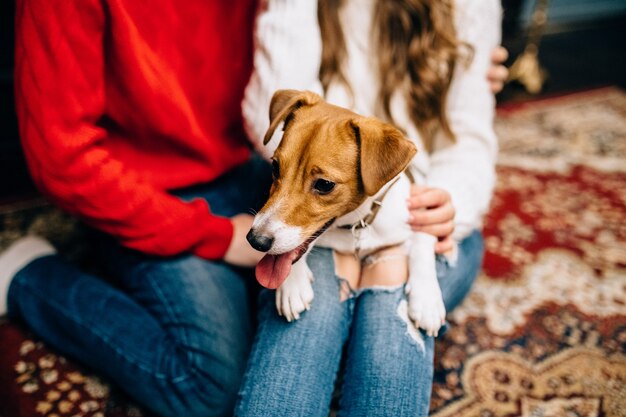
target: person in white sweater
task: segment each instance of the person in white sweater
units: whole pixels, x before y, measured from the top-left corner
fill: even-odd
[[[495,102],[488,77],[492,54],[500,42],[501,6],[497,0],[318,0],[267,0],[262,4],[256,24],[255,70],[248,85],[242,107],[247,130],[259,153],[269,159],[280,140],[272,140],[266,148],[261,141],[268,127],[267,108],[276,89],[314,90],[331,103],[348,108],[364,116],[375,116],[395,124],[417,143],[420,150],[411,165],[425,176],[426,186],[414,187],[408,199],[413,230],[435,234],[440,240],[435,250],[441,254],[455,250],[455,262],[439,255],[436,268],[447,312],[459,304],[467,293],[478,272],[482,258],[482,218],[488,208],[495,180],[496,137],[492,127]],[[314,276],[315,304],[296,323],[287,323],[275,313],[273,293],[265,289],[259,297],[259,327],[236,408],[237,415],[327,415],[341,363],[340,415],[427,415],[432,381],[433,340],[416,331],[403,312],[404,289],[402,285],[352,289],[346,301],[337,296],[346,282],[337,276],[333,252],[316,247],[307,259]]]

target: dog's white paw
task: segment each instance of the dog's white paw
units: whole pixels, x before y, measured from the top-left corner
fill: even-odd
[[[282,315],[289,322],[299,319],[302,312],[309,309],[314,296],[313,288],[311,283],[313,278],[312,274],[306,264],[304,268],[293,268],[289,276],[276,291],[276,307],[279,315]]]
[[[445,308],[440,289],[435,279],[435,285],[422,282],[413,283],[411,286],[407,287],[408,299],[408,315],[414,323],[416,327],[424,329],[428,336],[436,337],[441,327],[445,322]]]

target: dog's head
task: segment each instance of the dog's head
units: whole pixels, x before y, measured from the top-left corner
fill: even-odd
[[[306,251],[309,244],[329,227],[335,220],[360,206],[368,196],[373,196],[387,183],[404,170],[416,152],[416,147],[396,128],[375,118],[365,118],[343,108],[328,104],[318,95],[308,91],[280,90],[273,95],[270,107],[270,126],[263,140],[266,145],[278,127],[283,122],[283,138],[272,159],[273,181],[268,201],[256,216],[247,238],[255,249],[268,253],[257,267],[257,278],[262,285],[276,289],[286,278],[292,263],[298,260]]]

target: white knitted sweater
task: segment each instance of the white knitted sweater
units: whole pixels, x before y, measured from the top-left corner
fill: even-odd
[[[407,114],[405,101],[400,94],[395,94],[390,105],[395,124],[404,130],[418,145],[419,151],[413,162],[414,169],[425,174],[425,181],[430,186],[442,188],[450,192],[456,212],[454,238],[460,240],[482,225],[482,218],[488,207],[495,181],[495,161],[497,150],[497,140],[493,130],[494,98],[486,78],[491,52],[500,42],[501,7],[499,0],[456,0],[455,20],[458,37],[474,47],[473,60],[469,66],[458,65],[448,94],[447,111],[451,127],[457,139],[454,145],[442,135],[435,138],[435,148],[431,154],[425,153],[418,133]],[[254,72],[248,85],[242,106],[247,132],[257,150],[267,158],[271,157],[279,141],[276,137],[265,148],[261,142],[269,124],[268,110],[271,97],[277,89],[288,88],[312,91],[323,94],[318,75],[322,45],[317,17],[317,0],[264,0],[261,5],[255,28],[255,41]],[[348,0],[342,10],[340,16],[345,38],[348,58],[343,71],[352,87],[353,96],[339,83],[331,85],[325,97],[331,103],[349,108],[362,115],[384,118],[377,103],[379,87],[376,59],[371,40],[374,0]]]

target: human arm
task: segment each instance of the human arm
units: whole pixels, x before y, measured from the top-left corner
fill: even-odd
[[[472,193],[462,193],[463,177],[457,174],[460,167],[463,173],[471,170],[471,161],[475,158],[483,162],[483,166],[477,169],[487,173],[487,182],[483,184],[475,184],[479,181],[473,181],[475,189],[482,190],[482,205],[485,206],[485,190],[489,188],[489,180],[492,176],[487,168],[494,165],[488,156],[495,145],[495,138],[490,127],[492,110],[480,114],[474,113],[473,124],[462,118],[468,101],[464,103],[459,99],[472,99],[471,93],[460,91],[475,83],[480,86],[485,78],[493,94],[499,92],[506,77],[507,71],[501,64],[505,61],[508,54],[500,45],[490,49],[489,44],[480,31],[465,31],[465,39],[474,47],[475,57],[479,62],[473,62],[471,67],[456,75],[452,89],[457,98],[456,102],[449,103],[448,108],[449,114],[453,111],[462,116],[452,128],[457,135],[457,140],[462,139],[463,143],[455,149],[448,149],[448,156],[434,155],[431,167],[435,170],[435,181],[451,182],[456,180],[456,200],[460,200],[464,206],[461,210],[461,231],[456,234],[457,239],[463,237],[474,224],[479,224],[480,214],[476,213],[477,207],[480,211],[480,202],[470,211],[463,197],[472,197]],[[444,253],[452,249],[454,240],[452,236],[457,223],[455,219],[456,212],[451,193],[443,187],[430,186],[413,186],[408,201],[411,216],[409,223],[415,231],[420,231],[432,234],[440,238],[435,248],[437,253]],[[475,8],[468,10],[465,6],[463,20],[477,21],[477,17],[484,13]],[[478,98],[480,104],[488,110],[493,108],[488,99],[490,95],[485,93],[486,88],[482,88]],[[487,25],[495,20],[493,16],[498,14],[498,8],[493,4],[487,6],[493,18],[482,21]],[[488,69],[483,75],[475,67],[486,61]],[[500,35],[487,31],[488,37],[496,38]],[[461,155],[464,149],[474,149],[465,155]],[[484,58],[485,54],[489,54],[489,61]],[[459,138],[459,133],[463,133],[465,137]],[[455,157],[457,162],[451,163]],[[492,28],[497,28],[495,23]]]
[[[116,237],[123,245],[149,254],[166,256],[186,252],[192,252],[205,258],[220,259],[231,243],[233,228],[230,219],[211,215],[206,202],[199,200],[184,202],[152,184],[140,171],[128,168],[128,161],[122,160],[112,151],[110,130],[104,127],[108,105],[106,92],[105,73],[112,64],[104,59],[108,18],[102,2],[93,0],[77,2],[22,1],[17,2],[15,90],[21,137],[32,176],[41,191],[62,208],[78,216],[91,225]]]
[[[415,185],[411,189],[411,193],[408,203],[412,214],[409,222],[415,231],[421,231],[436,236],[439,240],[435,247],[436,253],[445,253],[453,248],[452,234],[454,230],[454,220],[455,212],[449,193],[442,189]],[[491,64],[487,73],[487,77],[492,93],[496,94],[501,91],[508,76],[508,70],[503,64],[508,58],[508,50],[502,46],[498,46],[491,51]],[[423,210],[428,208],[431,210]]]
[[[271,141],[267,146],[263,146],[263,138],[269,126],[269,106],[273,93],[279,89],[289,89],[308,90],[321,94],[322,88],[318,78],[322,47],[321,37],[317,17],[317,0],[263,0],[257,17],[254,35],[255,39],[254,70],[245,92],[242,108],[246,130],[254,146],[265,158],[269,159],[278,145],[277,141]]]
[[[471,44],[474,50],[473,58],[469,67],[458,65],[450,88],[447,106],[448,116],[452,130],[456,137],[456,143],[452,144],[440,135],[437,140],[435,149],[430,158],[430,166],[427,177],[427,185],[432,188],[438,188],[447,192],[455,211],[454,231],[453,236],[455,240],[460,240],[481,224],[482,216],[487,210],[495,180],[495,158],[497,150],[497,140],[492,127],[494,112],[494,99],[486,75],[491,64],[491,53],[500,41],[500,4],[494,0],[482,2],[469,2],[464,0],[458,2],[459,12],[457,23],[460,38]]]
[[[455,213],[450,194],[442,189],[423,186],[412,185],[408,205],[411,215],[409,223],[415,231],[419,231],[431,234],[437,237],[438,241],[435,247],[435,251],[440,254],[445,253],[453,249],[454,242],[452,236],[454,229],[454,219]],[[492,93],[496,94],[500,92],[508,75],[508,70],[502,63],[508,58],[508,51],[499,45],[492,52],[491,57],[492,61],[487,76]]]

